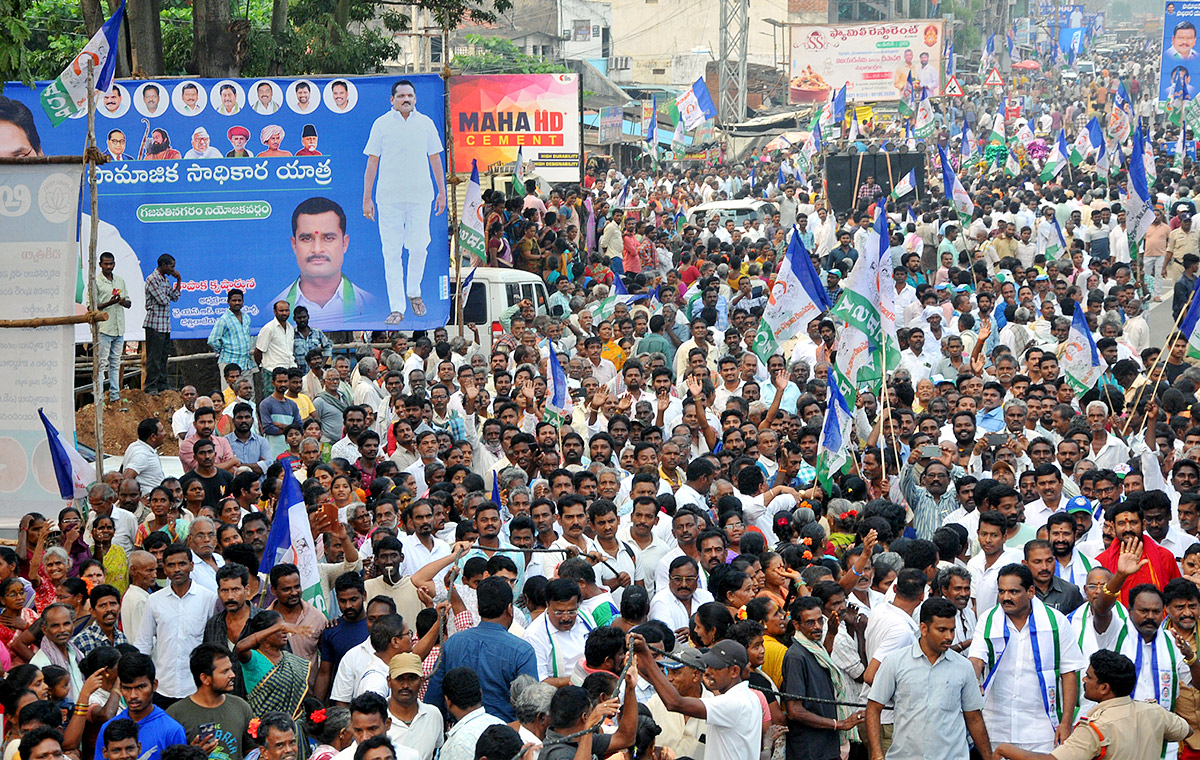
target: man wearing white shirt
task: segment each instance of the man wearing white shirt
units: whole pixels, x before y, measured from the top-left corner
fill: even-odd
[[[868,663],[862,679],[866,684],[872,684],[884,658],[893,652],[911,647],[920,637],[920,629],[914,614],[924,598],[926,586],[928,580],[923,571],[912,568],[905,568],[900,571],[893,586],[895,597],[892,601],[877,605],[872,609],[865,633],[865,646]],[[894,715],[892,709],[882,711],[881,722],[884,727],[884,743],[890,746]]]
[[[1036,531],[1045,525],[1050,515],[1063,511],[1066,507],[1067,498],[1063,493],[1063,477],[1058,467],[1051,463],[1045,463],[1034,469],[1035,485],[1042,498],[1025,506],[1026,525]]]
[[[628,524],[623,524],[618,530],[617,539],[635,548],[635,572],[637,577],[642,579],[649,596],[653,599],[657,589],[655,575],[659,560],[670,548],[666,541],[654,534],[659,520],[659,510],[656,499],[652,497],[639,497],[634,499],[631,513],[628,517]]]
[[[1001,569],[998,576],[998,606],[981,616],[968,655],[985,690],[984,720],[994,741],[1010,743],[1032,752],[1048,752],[1071,732],[1079,693],[1077,673],[1087,667],[1066,617],[1036,598],[1033,575],[1027,567],[1013,563]]]
[[[383,596],[368,603],[365,607],[365,618],[368,636],[364,641],[348,650],[338,662],[329,697],[331,701],[346,704],[350,702],[355,692],[354,688],[375,658],[375,652],[369,635],[377,620],[396,613],[395,602],[388,597]]]
[[[151,656],[155,664],[158,678],[157,695],[171,702],[190,696],[196,689],[185,654],[202,644],[206,622],[218,608],[219,602],[215,593],[199,586],[190,579],[193,568],[191,549],[175,543],[164,551],[163,566],[170,585],[151,596],[147,603],[143,625],[133,643],[141,653]]]
[[[1085,457],[1094,463],[1098,469],[1113,469],[1119,464],[1127,464],[1130,454],[1129,448],[1122,440],[1107,432],[1105,426],[1109,417],[1109,409],[1103,401],[1096,400],[1087,404],[1085,414],[1088,425],[1091,430],[1092,438]]]
[[[696,541],[701,529],[701,520],[693,509],[678,509],[671,521],[671,534],[675,540],[676,546],[665,553],[659,561],[654,571],[655,587],[660,590],[667,587],[671,566],[680,558],[686,556],[698,563],[699,557]],[[699,573],[698,584],[699,589],[706,589],[707,585],[704,573]]]
[[[680,556],[670,563],[667,579],[662,585],[651,600],[650,611],[650,618],[664,623],[675,632],[677,640],[682,641],[686,640],[691,616],[703,604],[713,600],[711,593],[697,586],[702,575],[697,562],[690,557]]]
[[[539,680],[546,681],[557,688],[570,684],[570,676],[576,665],[583,658],[585,639],[594,626],[587,620],[587,616],[578,614],[583,595],[578,584],[575,580],[556,578],[546,585],[547,609],[538,620],[533,621],[525,633],[525,640],[534,648]]]
[[[1076,548],[1075,524],[1072,515],[1064,510],[1050,515],[1045,524],[1047,529],[1048,539],[1055,558],[1055,575],[1077,586],[1081,591],[1085,591],[1088,573],[1099,564],[1095,559],[1087,556]]]
[[[900,367],[908,371],[912,382],[914,386],[922,380],[929,379],[931,375],[933,366],[940,360],[940,352],[936,357],[931,353],[925,352],[925,333],[920,327],[913,327],[909,337],[909,347],[905,349],[901,353]]]
[[[997,579],[1000,569],[1009,564],[1023,561],[1023,552],[1019,549],[1006,549],[1005,543],[1008,527],[1008,518],[997,509],[980,513],[977,537],[981,551],[968,562],[967,566],[973,577],[973,595],[976,601],[976,612],[981,614],[992,608],[997,602]],[[1006,493],[1000,499],[1019,499],[1019,496]],[[990,492],[987,497],[995,504],[999,501],[992,499]]]
[[[432,506],[427,500],[418,500],[411,505],[409,521],[413,534],[402,533],[400,537],[404,548],[405,562],[404,575],[412,575],[431,562],[448,556],[451,552],[450,546],[436,537]]]

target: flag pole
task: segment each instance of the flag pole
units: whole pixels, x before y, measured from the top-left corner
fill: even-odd
[[[1133,418],[1133,413],[1136,413],[1136,409],[1147,386],[1151,384],[1150,377],[1158,366],[1165,362],[1165,358],[1169,353],[1169,346],[1164,346],[1159,352],[1158,356],[1145,373],[1147,380],[1139,389],[1132,405],[1133,412],[1127,418],[1122,430],[1122,438],[1126,435]],[[1196,293],[1194,288],[1187,301],[1175,321],[1173,328],[1167,337],[1173,339],[1178,332],[1182,320],[1189,310]]]
[[[98,307],[98,294],[96,280],[98,229],[98,207],[96,169],[98,153],[95,138],[95,78],[94,59],[87,57],[87,120],[88,126],[84,158],[88,173],[88,181],[90,200],[90,221],[88,271],[88,289],[89,311],[95,311]],[[104,473],[104,453],[103,420],[104,390],[101,379],[101,367],[99,351],[99,321],[92,320],[91,325],[92,353],[92,379],[95,419],[95,459],[96,481],[102,481]],[[118,358],[118,377],[109,379],[110,384],[119,389],[121,381],[120,372],[120,362]]]
[[[459,338],[463,338],[463,304],[461,258],[459,235],[459,223],[457,209],[457,189],[458,179],[454,169],[454,156],[453,139],[447,139],[447,162],[446,171],[449,194],[448,215],[454,263],[455,289],[455,318]],[[445,134],[450,137],[451,127],[449,83],[451,69],[448,54],[448,28],[444,23],[442,29],[443,83],[445,93],[444,104]],[[484,237],[486,247],[487,233],[485,228]]]

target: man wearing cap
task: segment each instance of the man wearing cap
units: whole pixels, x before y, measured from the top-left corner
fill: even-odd
[[[218,158],[223,157],[221,153],[210,145],[210,138],[207,130],[203,127],[198,127],[193,133],[191,138],[192,148],[184,154],[184,159]]]
[[[250,137],[250,131],[244,127],[236,124],[227,131],[227,138],[233,147],[225,156],[229,158],[249,158],[254,156],[245,147]]]
[[[655,692],[647,704],[655,722],[662,730],[656,741],[659,746],[671,747],[679,757],[698,757],[704,751],[707,740],[707,721],[668,710],[661,697]],[[705,667],[701,652],[692,646],[673,652],[673,658],[661,657],[656,664],[665,670],[667,678],[683,698],[702,699],[713,695],[704,687],[703,678]]]
[[[836,303],[838,298],[843,291],[839,283],[843,273],[837,268],[833,268],[827,273],[826,284],[826,290],[830,303]]]
[[[421,656],[411,652],[398,653],[390,659],[388,684],[390,691],[388,709],[390,724],[386,733],[394,746],[410,748],[417,751],[420,760],[431,760],[443,743],[444,719],[439,709],[420,700],[418,696],[424,682]]]
[[[272,124],[264,127],[260,132],[260,142],[268,149],[261,152],[256,157],[290,157],[292,152],[279,148],[285,136],[285,132],[281,126]]]
[[[639,672],[652,684],[667,710],[707,722],[705,760],[740,760],[759,757],[762,747],[763,713],[759,697],[751,691],[745,677],[749,662],[748,654],[741,644],[727,639],[716,642],[700,659],[705,669],[703,682],[714,696],[684,697],[655,663],[654,656],[644,638],[637,634],[630,634],[630,645],[639,658]],[[791,741],[789,737],[789,759]]]
[[[305,124],[302,129],[301,142],[303,147],[294,154],[297,156],[318,156],[322,155],[317,149],[318,138],[315,126],[312,124]]]

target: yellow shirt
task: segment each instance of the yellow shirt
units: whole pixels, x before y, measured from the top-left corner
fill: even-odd
[[[301,420],[307,420],[315,413],[315,407],[312,401],[307,395],[300,393],[294,397],[289,395],[287,397],[295,402],[299,410]]]

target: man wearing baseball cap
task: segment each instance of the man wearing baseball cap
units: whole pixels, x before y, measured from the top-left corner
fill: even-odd
[[[439,709],[420,700],[419,693],[424,682],[421,657],[411,651],[394,655],[389,662],[389,675],[388,684],[390,691],[388,707],[390,723],[387,733],[394,746],[411,748],[419,754],[421,760],[431,760],[443,743],[444,719]]]
[[[228,158],[248,158],[254,156],[245,147],[250,137],[249,129],[236,124],[227,131],[227,138],[233,147],[229,152],[224,155]]]
[[[731,640],[720,640],[701,656],[700,662],[704,667],[703,683],[715,696],[683,697],[670,680],[656,665],[653,654],[643,637],[632,633],[629,645],[639,658],[639,673],[651,682],[667,710],[707,721],[705,759],[710,760],[731,760],[756,757],[761,751],[764,714],[759,697],[751,692],[745,676],[749,663],[747,651],[742,645]]]
[[[659,695],[655,693],[647,704],[654,721],[663,730],[656,741],[661,746],[671,747],[679,757],[697,757],[704,749],[707,742],[707,722],[668,709]],[[686,647],[672,653],[672,657],[660,657],[657,662],[666,672],[666,676],[682,697],[700,699],[713,695],[703,686],[703,676],[706,669],[701,651],[693,647]]]

